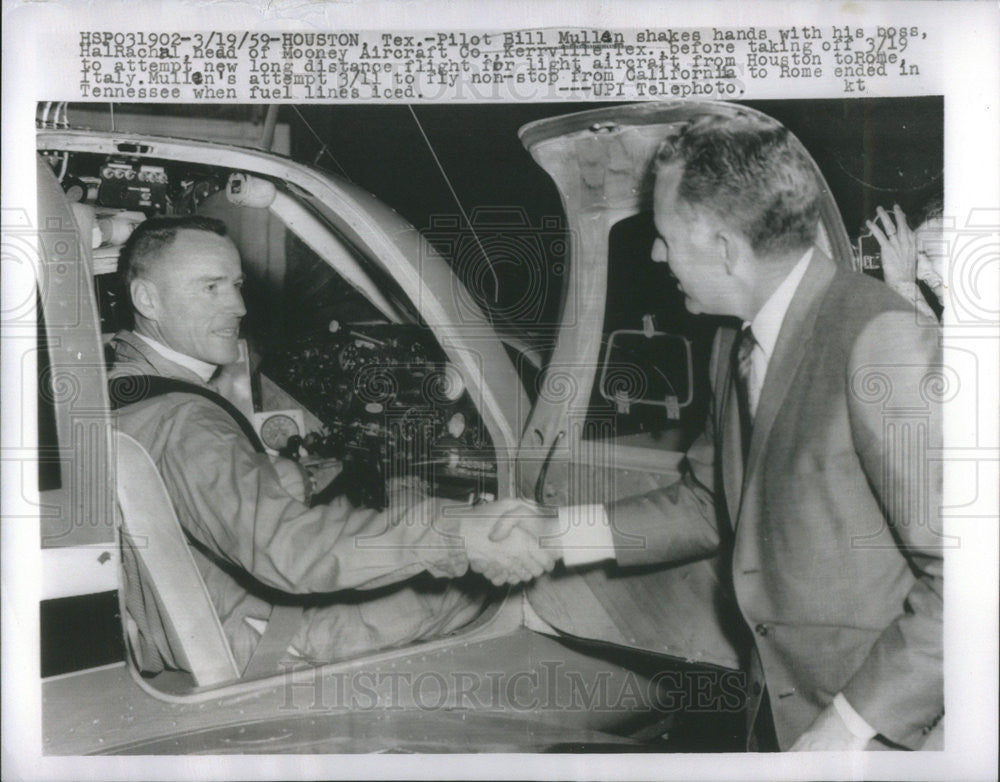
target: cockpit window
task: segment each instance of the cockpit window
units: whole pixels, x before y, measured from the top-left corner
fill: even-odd
[[[282,304],[282,331],[294,334],[312,333],[328,329],[333,320],[344,323],[385,322],[385,316],[319,256],[294,232],[288,231],[285,240],[285,254],[287,266]]]
[[[365,274],[373,287],[378,290],[388,307],[393,308],[403,322],[418,322],[420,317],[415,304],[409,300],[399,284],[385,269],[378,265],[379,258],[370,259],[351,245],[336,228],[335,214],[330,207],[308,193],[297,191],[292,194],[306,208],[324,222],[327,228],[347,250],[355,256],[357,263],[363,266]]]

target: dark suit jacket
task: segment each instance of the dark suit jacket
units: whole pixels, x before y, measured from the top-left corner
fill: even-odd
[[[906,747],[918,747],[943,714],[942,611],[942,537],[938,523],[940,471],[929,450],[940,446],[940,395],[946,391],[938,366],[938,329],[917,328],[913,307],[876,280],[839,269],[817,249],[787,311],[763,386],[745,468],[740,450],[738,412],[731,374],[734,328],[720,329],[712,357],[713,405],[706,431],[686,454],[689,471],[680,485],[609,506],[617,544],[641,535],[647,543],[643,548],[620,546],[619,564],[642,564],[712,552],[722,542],[731,553],[732,591],[753,638],[749,651],[749,716],[756,715],[765,682],[780,748],[787,749],[838,692],[884,737]],[[714,497],[715,515],[704,511]]]

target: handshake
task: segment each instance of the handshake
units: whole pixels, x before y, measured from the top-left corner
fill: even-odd
[[[556,510],[518,499],[509,499],[465,508],[461,512],[461,533],[471,568],[480,573],[495,585],[514,584],[529,581],[552,569],[562,554],[558,516]]]

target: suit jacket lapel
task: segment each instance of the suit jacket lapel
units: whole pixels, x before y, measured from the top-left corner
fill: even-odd
[[[796,370],[804,357],[812,335],[812,330],[822,298],[836,271],[836,265],[818,248],[814,248],[813,256],[785,315],[774,351],[769,362],[754,421],[750,446],[743,478],[743,494],[756,469],[778,413],[784,402]]]

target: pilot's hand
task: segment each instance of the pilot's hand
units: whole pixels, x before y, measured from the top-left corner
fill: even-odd
[[[535,503],[518,499],[506,501],[490,533],[490,540],[495,542],[504,540],[516,529],[523,530],[538,540],[541,547],[557,559],[563,555],[559,536],[558,511]]]
[[[475,571],[481,573],[496,585],[515,584],[531,580],[552,569],[558,556],[542,547],[538,536],[518,526],[517,522],[524,514],[524,503],[512,499],[499,502],[484,504],[467,509],[462,513],[461,530],[471,568]],[[511,521],[503,522],[508,515],[513,516]]]
[[[824,751],[863,750],[867,744],[868,740],[857,736],[850,731],[834,706],[830,704],[821,712],[811,725],[797,740],[791,747],[789,751]]]
[[[298,462],[279,456],[271,457],[281,487],[299,502],[307,503],[311,494],[311,480],[307,471]]]

